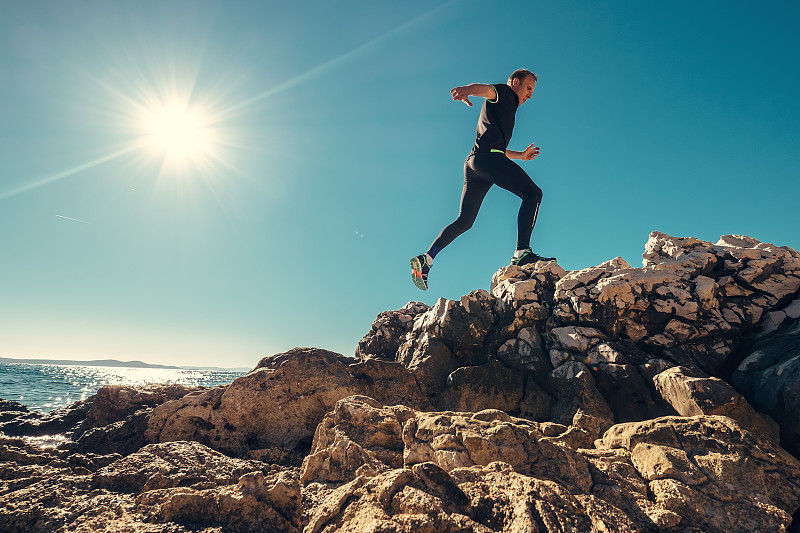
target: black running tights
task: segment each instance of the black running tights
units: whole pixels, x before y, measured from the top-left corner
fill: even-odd
[[[542,192],[522,168],[500,152],[470,154],[465,163],[465,179],[458,218],[444,229],[434,242],[431,248],[443,249],[457,237],[472,227],[484,198],[494,184],[519,196],[522,200],[518,215],[517,249],[530,248],[530,239],[542,198]]]

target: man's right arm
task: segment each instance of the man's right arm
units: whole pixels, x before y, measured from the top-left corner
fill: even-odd
[[[463,101],[469,106],[473,105],[468,96],[477,96],[492,100],[497,98],[497,92],[493,85],[487,84],[474,83],[464,86],[457,87],[451,90],[451,93],[454,100]]]

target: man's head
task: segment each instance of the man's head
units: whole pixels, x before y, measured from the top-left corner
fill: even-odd
[[[512,73],[507,83],[518,96],[520,105],[531,98],[538,76],[529,70],[525,69],[518,69]]]

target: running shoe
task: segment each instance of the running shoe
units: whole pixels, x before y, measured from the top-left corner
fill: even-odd
[[[428,287],[427,282],[428,275],[430,268],[426,261],[426,256],[424,254],[411,258],[410,262],[412,270],[412,279],[417,288],[423,290],[427,290]]]
[[[539,261],[552,262],[556,261],[556,258],[552,257],[543,257],[535,253],[529,248],[527,248],[520,257],[512,257],[511,263],[512,265],[521,266],[528,264],[534,263]]]

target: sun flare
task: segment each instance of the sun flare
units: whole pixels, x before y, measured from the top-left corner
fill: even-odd
[[[214,156],[217,140],[211,127],[211,118],[199,108],[192,108],[185,104],[178,102],[169,102],[164,104],[157,104],[147,111],[143,123],[144,132],[151,148],[164,156],[166,162],[182,165],[189,163],[199,164]]]

